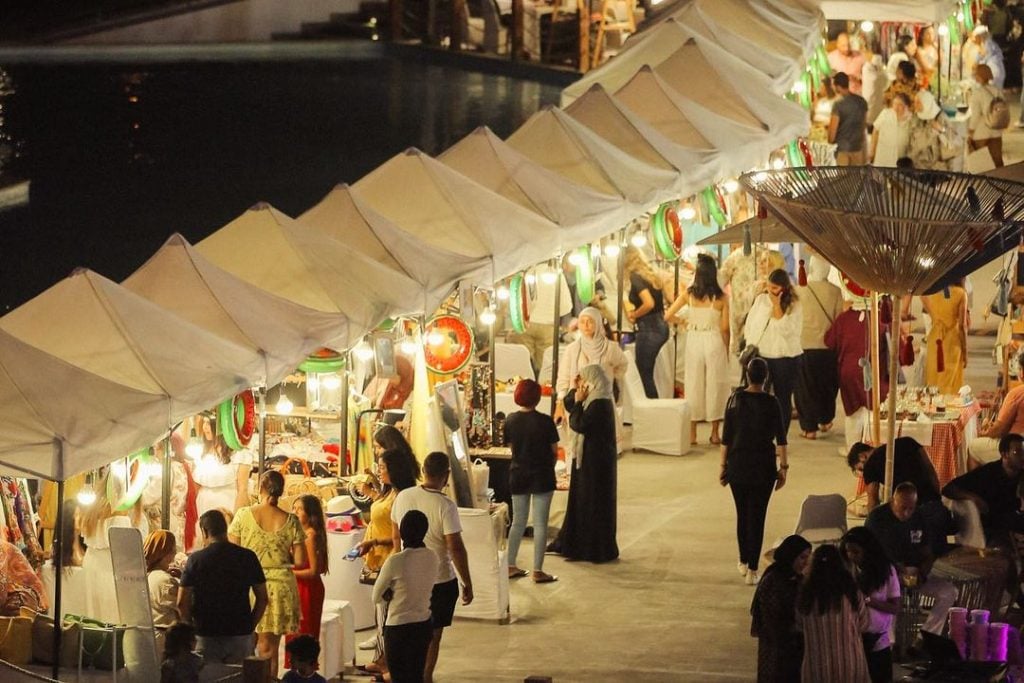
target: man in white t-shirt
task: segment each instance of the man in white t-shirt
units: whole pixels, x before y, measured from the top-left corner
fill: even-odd
[[[433,637],[428,650],[423,682],[431,683],[444,628],[451,624],[459,594],[459,579],[462,579],[462,605],[469,605],[473,599],[472,579],[469,572],[468,555],[461,535],[462,529],[456,504],[443,492],[450,475],[449,457],[446,453],[432,452],[423,462],[424,482],[422,486],[405,489],[398,494],[392,506],[393,540],[395,550],[401,547],[400,523],[405,513],[411,510],[418,510],[426,515],[429,525],[424,544],[439,557],[439,569],[430,600],[433,625]]]

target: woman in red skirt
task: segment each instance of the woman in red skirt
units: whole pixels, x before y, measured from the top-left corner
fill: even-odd
[[[293,568],[297,583],[301,613],[299,633],[319,638],[325,591],[321,576],[328,571],[327,541],[324,515],[320,499],[316,496],[307,494],[296,499],[293,505],[293,511],[300,522],[305,533],[306,564]],[[286,667],[290,667],[290,657],[286,654]],[[287,636],[286,643],[290,640],[295,636]]]

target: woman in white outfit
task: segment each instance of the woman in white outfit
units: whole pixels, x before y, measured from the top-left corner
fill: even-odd
[[[729,385],[727,371],[730,332],[728,299],[718,283],[716,263],[711,256],[699,253],[692,285],[676,299],[665,313],[666,320],[670,321],[681,308],[686,307],[687,341],[685,358],[686,374],[686,396],[691,412],[691,446],[697,443],[697,422],[711,422],[710,444],[721,444],[719,429],[729,394]]]
[[[199,464],[195,467],[193,477],[199,488],[196,501],[198,518],[208,510],[223,508],[233,514],[240,508],[250,505],[248,483],[251,470],[251,454],[244,450],[233,453],[221,435],[217,435],[213,453],[204,454]]]
[[[559,424],[565,419],[565,410],[562,401],[583,368],[593,364],[600,365],[613,381],[617,392],[623,385],[627,364],[625,355],[617,343],[606,338],[603,318],[598,308],[586,307],[578,316],[579,337],[566,346],[560,358],[556,388],[558,398],[554,418]]]

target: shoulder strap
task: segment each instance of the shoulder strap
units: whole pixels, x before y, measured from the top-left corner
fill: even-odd
[[[811,286],[811,282],[808,282],[807,288],[810,292],[829,321],[830,325],[834,322],[833,318],[830,316],[820,300],[820,299]]]

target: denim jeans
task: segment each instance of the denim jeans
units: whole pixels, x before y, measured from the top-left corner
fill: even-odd
[[[254,634],[235,636],[197,636],[197,652],[207,661],[231,664],[241,664],[246,658],[254,655],[255,649],[255,638]]]
[[[669,330],[667,324],[660,313],[649,313],[636,321],[635,350],[637,369],[644,387],[646,398],[659,398],[654,376],[654,370],[657,358],[662,347],[669,338]]]
[[[508,566],[517,566],[516,563],[519,547],[526,527],[532,496],[534,557],[533,571],[542,571],[545,551],[547,543],[547,532],[550,507],[553,496],[553,491],[544,493],[524,494],[512,494],[513,512],[513,518],[508,541]]]

